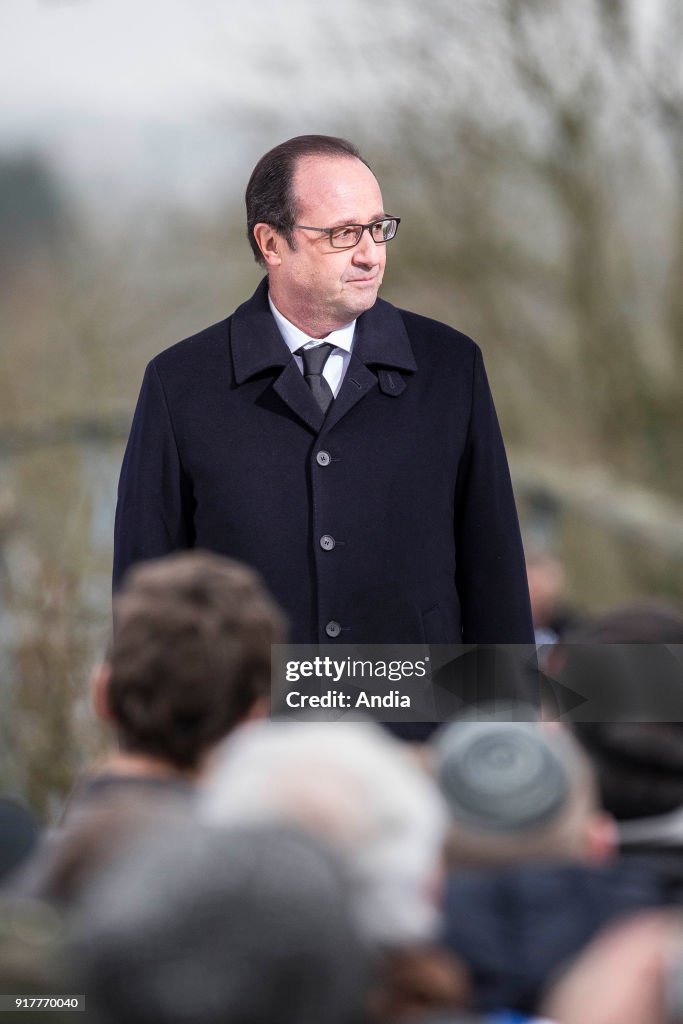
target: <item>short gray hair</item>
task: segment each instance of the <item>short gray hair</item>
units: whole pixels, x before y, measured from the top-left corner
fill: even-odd
[[[440,919],[433,889],[444,847],[448,814],[435,783],[406,748],[373,723],[262,722],[247,726],[218,749],[214,770],[207,780],[199,811],[205,820],[217,823],[276,821],[294,823],[327,841],[342,859],[352,885],[352,899],[363,934],[371,943],[401,945],[426,940],[433,935]]]

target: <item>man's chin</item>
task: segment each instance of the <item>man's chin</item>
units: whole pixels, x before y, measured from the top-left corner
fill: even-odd
[[[348,308],[352,313],[352,319],[370,309],[375,303],[377,298],[379,287],[379,283],[374,281],[365,286],[353,284],[346,292],[345,299]]]

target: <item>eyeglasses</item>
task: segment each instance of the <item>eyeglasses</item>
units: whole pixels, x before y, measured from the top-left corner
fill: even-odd
[[[328,228],[315,227],[298,224],[292,225],[297,228],[327,233],[331,246],[337,249],[347,249],[355,247],[360,241],[366,229],[376,244],[384,244],[395,236],[401,219],[392,217],[378,220],[365,225],[359,224],[349,224],[338,227]]]

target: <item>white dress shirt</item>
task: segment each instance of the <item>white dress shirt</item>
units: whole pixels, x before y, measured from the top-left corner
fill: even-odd
[[[326,342],[335,346],[326,361],[323,370],[323,376],[329,385],[336,399],[349,363],[354,341],[356,319],[322,339],[312,339],[284,317],[274,304],[269,294],[268,299],[271,310],[283,338],[289,349],[293,354],[301,347],[315,347]],[[303,362],[300,356],[293,355],[302,374],[303,374]]]

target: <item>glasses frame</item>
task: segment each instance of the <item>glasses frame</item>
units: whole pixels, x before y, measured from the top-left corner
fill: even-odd
[[[327,234],[332,248],[341,251],[350,249],[355,247],[361,242],[364,231],[368,230],[373,241],[377,244],[385,244],[396,235],[401,218],[387,215],[367,224],[347,224],[339,225],[330,228],[326,227],[317,227],[299,224],[294,224],[293,227],[308,230],[316,231]],[[351,245],[336,246],[332,239],[333,232],[350,228],[360,229],[359,235],[356,241]],[[393,235],[388,239],[378,241],[374,239],[371,230],[375,225],[384,223],[386,221],[393,221],[397,224]]]

